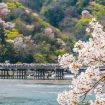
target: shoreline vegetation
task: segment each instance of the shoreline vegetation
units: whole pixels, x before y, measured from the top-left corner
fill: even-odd
[[[17,79],[12,79],[14,80],[10,79],[0,79],[0,84],[5,84],[9,83],[16,84],[37,84],[50,85],[69,85],[71,82],[71,80],[23,80],[19,79],[21,80]]]

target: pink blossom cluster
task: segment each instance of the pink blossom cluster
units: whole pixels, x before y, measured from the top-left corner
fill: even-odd
[[[15,27],[15,24],[10,22],[5,22],[4,20],[0,19],[0,23],[3,25],[4,29],[10,30]]]
[[[8,30],[10,30],[15,27],[15,24],[10,22],[6,22],[2,19],[10,13],[10,9],[9,11],[7,4],[3,3],[0,3],[0,24],[3,24],[3,27]]]
[[[10,9],[9,11],[8,8],[6,4],[4,3],[0,3],[0,17],[2,17],[6,16],[10,13]]]
[[[87,67],[86,71],[80,73],[77,77],[73,79],[72,83],[72,87],[74,87],[68,91],[58,94],[58,98],[57,100],[60,105],[66,105],[64,104],[71,105],[76,105],[79,103],[84,101],[83,99],[81,102],[81,97],[84,97],[92,91],[94,90],[94,92],[96,95],[96,99],[95,101],[91,101],[90,105],[105,105],[105,98],[103,97],[102,96],[102,89],[104,85],[103,78],[105,79],[105,78],[104,74],[102,77],[101,73],[102,73],[99,68],[100,66],[104,66],[105,62],[105,33],[103,30],[103,26],[97,22],[95,18],[93,18],[91,22],[89,24],[89,28],[86,29],[86,31],[91,33],[92,36],[91,37],[88,42],[79,41],[76,43],[73,50],[77,55],[76,57],[71,54],[65,54],[61,56],[58,57],[58,61],[60,65],[64,68],[68,68],[70,69],[72,73],[77,74],[82,66],[87,66]]]

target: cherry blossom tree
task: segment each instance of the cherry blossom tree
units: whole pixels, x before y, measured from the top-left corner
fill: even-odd
[[[15,27],[15,24],[10,22],[6,22],[3,20],[5,16],[6,17],[10,12],[10,10],[8,8],[7,4],[2,2],[0,4],[0,24],[2,24],[5,29],[10,30]]]
[[[8,8],[6,4],[2,2],[1,4],[0,2],[0,17],[2,17],[2,18],[6,16],[10,13],[10,9],[9,11]]]
[[[76,105],[80,103],[81,103],[80,105],[83,103],[86,97],[90,92],[94,92],[96,97],[96,99],[90,101],[90,105],[105,105],[105,95],[103,91],[104,86],[105,82],[105,73],[100,70],[101,67],[105,65],[105,32],[103,31],[103,27],[94,17],[91,22],[89,24],[89,28],[86,29],[87,32],[91,33],[91,37],[87,42],[83,41],[78,41],[75,45],[73,50],[77,55],[78,56],[74,56],[70,54],[64,54],[63,56],[59,56],[58,59],[59,64],[64,68],[69,68],[73,74],[77,75],[76,78],[73,78],[72,83],[72,89],[68,90],[70,91],[65,91],[59,94],[57,100],[60,105]],[[86,67],[86,70],[80,73],[80,71],[79,71],[81,67]]]
[[[26,55],[35,53],[36,50],[35,49],[36,45],[34,44],[32,38],[31,40],[31,36],[28,36],[23,38],[21,37],[16,37],[13,41],[13,46],[17,55],[20,55],[18,54],[22,55]]]

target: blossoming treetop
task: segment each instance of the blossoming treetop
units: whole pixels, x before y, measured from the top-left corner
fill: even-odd
[[[7,4],[6,4],[2,2],[1,4],[0,2],[0,24],[2,24],[5,29],[12,30],[10,29],[14,28],[15,24],[14,24],[10,22],[6,22],[2,19],[5,17],[10,13],[10,10],[8,8]]]
[[[64,104],[72,105],[76,105],[81,102],[83,102],[87,94],[94,90],[94,93],[96,93],[96,100],[93,102],[92,100],[90,104],[93,105],[105,105],[105,100],[103,90],[103,88],[105,80],[105,75],[99,70],[99,66],[104,66],[105,64],[105,33],[103,30],[103,26],[97,22],[95,18],[93,18],[91,22],[89,24],[89,28],[86,29],[87,32],[91,33],[92,36],[91,37],[87,42],[82,41],[78,41],[75,45],[73,51],[78,54],[77,55],[76,57],[70,54],[64,54],[63,56],[59,56],[58,60],[60,65],[65,68],[69,67],[72,73],[77,74],[78,74],[79,70],[79,68],[83,66],[87,66],[87,68],[85,72],[81,72],[77,77],[73,79],[72,84],[72,89],[68,91],[66,91],[62,93],[58,94],[58,98],[57,100],[60,105],[66,105]]]

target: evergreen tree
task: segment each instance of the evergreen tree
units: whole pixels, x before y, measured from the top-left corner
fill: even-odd
[[[2,24],[0,24],[0,44],[5,45],[6,44],[5,35],[4,28]]]
[[[72,4],[72,6],[75,5],[76,5],[77,1],[78,0],[68,0],[71,6]]]
[[[61,22],[64,17],[64,13],[62,9],[63,8],[61,8],[57,6],[57,7],[50,9],[47,11],[46,10],[45,16],[48,20],[50,23],[51,24],[56,27],[58,27],[60,20]]]

